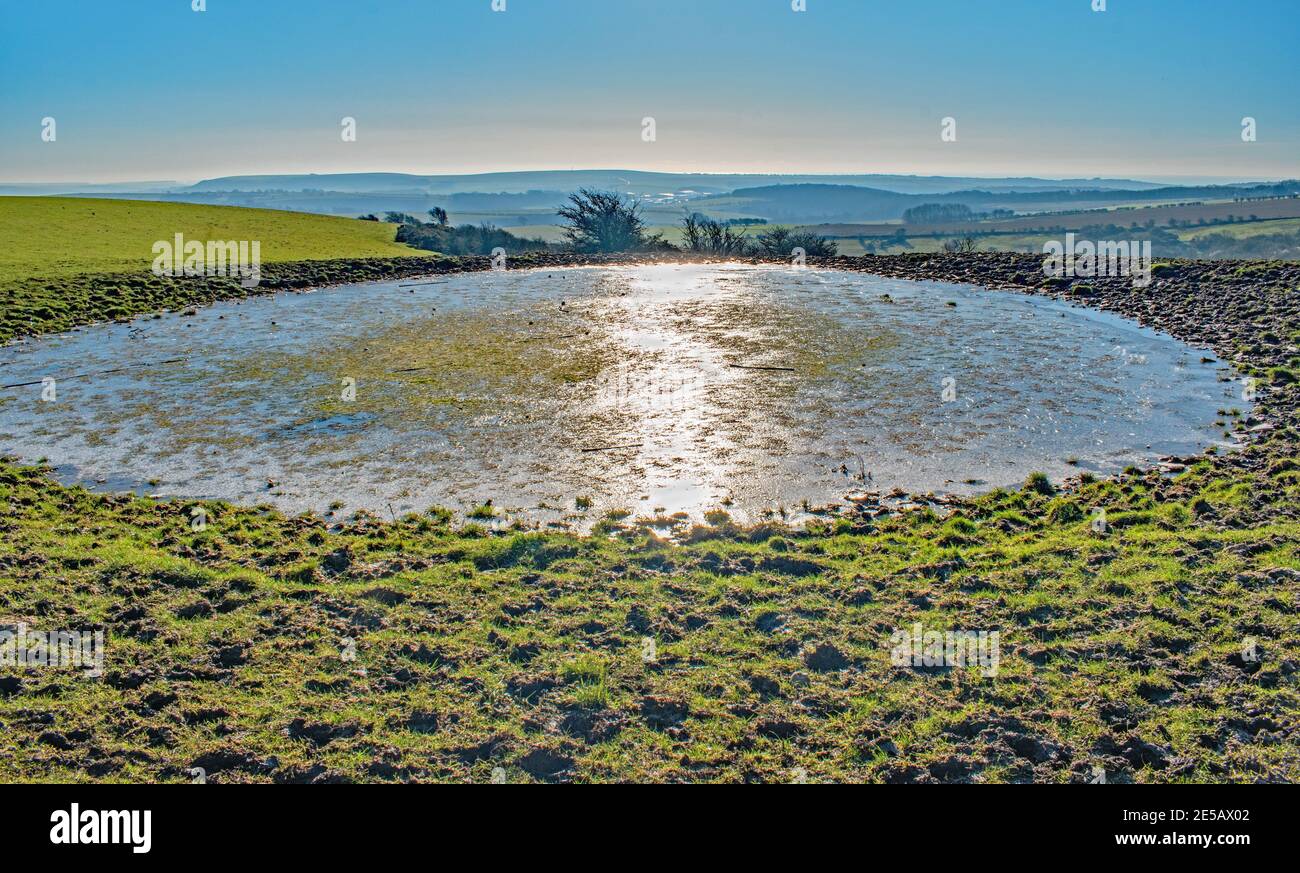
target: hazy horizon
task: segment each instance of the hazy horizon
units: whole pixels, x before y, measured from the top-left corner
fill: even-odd
[[[477,172],[434,174],[415,173],[399,169],[382,169],[345,171],[349,175],[394,174],[419,176],[424,175],[466,176],[548,172],[661,172],[676,175],[723,176],[746,175],[782,177],[790,175],[836,177],[853,175],[914,177],[918,179],[952,177],[994,181],[1011,178],[1035,178],[1047,181],[1125,180],[1174,186],[1181,185],[1219,185],[1289,181],[1295,177],[1231,176],[1090,174],[1043,176],[1020,174],[1015,176],[995,174],[934,172],[930,173],[899,174],[865,171],[848,172],[792,173],[751,171],[743,172],[730,171],[700,172],[673,170],[649,170],[639,167],[579,167],[573,168],[540,167],[536,168],[502,168]],[[297,175],[341,176],[337,173],[287,172],[270,169],[257,172],[198,177],[186,179],[145,179],[97,180],[81,179],[53,180],[49,179],[19,180],[0,178],[0,187],[78,186],[119,188],[133,184],[154,187],[185,187],[218,178]]]
[[[1229,5],[1210,0],[1110,1],[1106,12],[1093,12],[1089,0],[982,4],[951,0],[879,5],[847,0],[808,0],[806,12],[793,12],[788,0],[755,3],[742,11],[720,0],[673,4],[634,0],[508,0],[505,12],[493,12],[490,0],[392,1],[381,16],[350,2],[269,5],[248,0],[210,0],[204,13],[179,0],[120,5],[63,0],[10,8],[1,22],[0,175],[7,182],[107,184],[148,180],[194,181],[222,176],[303,173],[405,172],[420,175],[629,167],[661,172],[942,175],[996,177],[1262,180],[1300,178],[1300,124],[1290,91],[1300,7],[1288,0]],[[1242,142],[1242,118],[1257,122],[1257,140]],[[943,119],[955,120],[956,141],[941,141]],[[344,118],[355,118],[355,142],[340,137]],[[56,120],[55,142],[41,139],[45,118]],[[654,140],[643,138],[645,118],[654,118]]]

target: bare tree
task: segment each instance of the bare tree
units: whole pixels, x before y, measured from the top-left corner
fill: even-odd
[[[944,242],[943,247],[944,251],[950,253],[968,253],[976,251],[976,239],[972,236],[968,235],[963,237],[950,239]]]
[[[570,204],[560,208],[556,213],[570,224],[563,233],[574,251],[590,253],[624,252],[643,248],[661,242],[657,237],[647,238],[644,223],[638,214],[639,206],[615,193],[598,191],[584,188],[569,196]]]

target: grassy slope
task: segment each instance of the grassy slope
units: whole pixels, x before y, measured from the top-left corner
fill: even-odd
[[[422,254],[394,241],[396,225],[301,213],[233,207],[69,197],[0,197],[0,281],[31,276],[64,276],[89,273],[148,271],[153,260],[152,247],[157,240],[171,241],[177,232],[189,240],[260,240],[263,263],[353,257],[391,257]]]
[[[62,330],[99,320],[115,319],[249,295],[236,279],[225,277],[193,279],[152,275],[153,243],[182,233],[187,240],[260,240],[263,266],[263,289],[316,286],[417,272],[420,263],[432,263],[437,256],[393,242],[396,225],[309,214],[233,207],[79,198],[0,197],[0,344],[21,336]],[[370,275],[361,275],[344,262],[364,258],[371,266]]]

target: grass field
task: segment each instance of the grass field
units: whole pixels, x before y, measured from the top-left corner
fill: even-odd
[[[153,260],[152,245],[159,240],[170,241],[179,232],[188,240],[259,240],[263,263],[355,257],[391,257],[428,254],[394,242],[396,225],[303,213],[218,206],[103,199],[56,197],[0,197],[0,279],[148,270]]]
[[[1239,239],[1275,234],[1292,234],[1300,230],[1300,218],[1228,223],[1172,230],[1180,239],[1187,241],[1220,234]],[[977,237],[977,245],[980,251],[1041,252],[1045,242],[1062,238],[1062,232],[1041,232],[988,235]],[[920,252],[939,252],[947,240],[961,235],[956,233],[946,237],[908,237],[910,248],[890,247],[882,248],[880,239],[866,238],[868,242],[874,242],[879,253]],[[839,254],[858,255],[865,251],[857,236],[847,237],[830,237],[837,243]]]
[[[736,528],[721,519],[672,546],[641,527],[607,523],[613,537],[509,531],[496,535],[434,511],[383,524],[365,519],[332,533],[327,522],[208,502],[208,530],[190,530],[191,502],[115,498],[54,486],[41,473],[0,464],[2,620],[63,627],[107,626],[108,660],[102,682],[48,669],[11,677],[0,695],[0,777],[7,781],[190,781],[194,767],[216,782],[489,781],[498,767],[509,781],[1087,781],[1102,767],[1112,782],[1245,780],[1297,775],[1294,743],[1266,738],[1288,728],[1295,693],[1282,662],[1296,655],[1294,614],[1283,600],[1300,576],[1297,524],[1244,525],[1252,499],[1296,500],[1295,473],[1237,483],[1201,465],[1170,489],[1140,475],[1093,485],[1075,496],[996,492],[945,521],[925,511],[861,526],[827,520],[807,532]],[[1002,628],[1000,669],[891,667],[891,633],[920,624],[928,630]],[[1241,662],[1242,639],[1264,639],[1265,663]],[[1089,529],[1093,508],[1106,507],[1112,526],[1103,536]]]
[[[1272,234],[1291,234],[1300,230],[1300,218],[1269,220],[1218,225],[1176,230],[1176,234],[1180,239],[1189,240],[1216,234],[1222,234],[1239,239]]]
[[[557,225],[549,224],[539,224],[535,225],[513,226],[504,229],[516,236],[526,238],[540,238],[549,243],[560,242],[563,238],[563,228]]]
[[[1049,235],[1028,235],[1017,234],[979,237],[975,240],[979,251],[1017,252],[1041,252],[1044,241],[1053,237]],[[888,240],[866,238],[866,242],[876,244],[875,252],[879,254],[924,253],[942,252],[944,244],[953,237],[908,237],[908,247],[882,244]],[[866,252],[859,237],[829,237],[836,245],[839,254],[853,256],[860,255]]]

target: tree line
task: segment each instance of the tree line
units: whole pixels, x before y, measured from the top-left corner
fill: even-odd
[[[452,226],[445,208],[430,208],[427,222],[405,212],[386,212],[381,220],[400,225],[395,240],[423,249],[455,255],[492,253],[498,247],[511,254],[532,251],[563,250],[589,254],[667,251],[684,251],[732,256],[761,255],[789,257],[799,248],[807,255],[834,255],[837,251],[836,243],[814,233],[777,226],[768,227],[760,221],[719,221],[697,213],[685,213],[681,221],[681,245],[675,245],[648,229],[641,214],[639,203],[616,193],[584,188],[569,196],[569,201],[556,212],[564,224],[564,243],[551,245],[539,238],[525,239],[489,224]],[[381,221],[376,214],[361,215],[362,220]],[[755,227],[764,228],[751,237],[748,232]]]

